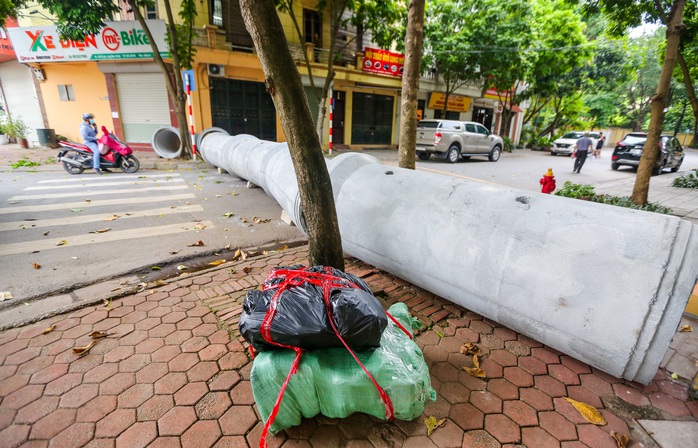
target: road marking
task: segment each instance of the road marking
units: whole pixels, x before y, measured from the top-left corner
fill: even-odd
[[[124,242],[132,239],[152,237],[189,232],[194,233],[194,226],[197,224],[203,225],[209,229],[215,228],[214,224],[209,221],[205,221],[198,223],[183,223],[152,227],[137,228],[126,230],[109,232],[100,234],[90,234],[61,238],[55,238],[36,241],[0,245],[0,256],[12,255],[64,248],[118,241]],[[59,246],[56,245],[63,240],[67,241],[67,244]],[[200,237],[196,236],[194,238],[198,239]]]
[[[100,190],[90,190],[79,192],[36,195],[30,195],[16,196],[9,198],[9,201],[18,201],[40,199],[55,199],[72,197],[96,195],[130,194],[148,191],[166,191],[187,189],[188,185],[174,185],[172,186],[157,186],[128,189],[116,189],[112,190],[108,189]]]
[[[23,191],[49,190],[48,189],[52,190],[69,189],[93,187],[101,187],[125,185],[158,185],[168,183],[178,183],[185,182],[185,180],[180,178],[175,179],[155,179],[150,181],[144,180],[134,182],[134,181],[107,182],[101,183],[92,183],[65,185],[51,185],[31,187],[26,187]]]
[[[34,221],[18,221],[14,222],[0,223],[0,231],[19,230],[24,226],[27,228],[39,228],[52,226],[81,224],[101,221],[116,214],[119,216],[119,220],[131,218],[147,217],[192,212],[202,212],[204,208],[200,205],[192,205],[190,206],[183,206],[169,207],[139,211],[120,211],[116,213],[106,213],[76,216],[67,218],[41,219]]]
[[[85,209],[90,207],[115,206],[131,204],[137,204],[157,202],[162,202],[168,200],[175,200],[194,199],[195,195],[190,192],[185,194],[169,195],[165,197],[160,196],[146,197],[140,198],[136,197],[102,200],[96,200],[88,202],[84,201],[65,203],[24,206],[12,206],[4,208],[0,208],[0,214],[23,213],[29,213],[63,209],[68,210],[74,208],[81,208]]]
[[[40,180],[36,182],[37,184],[56,183],[67,183],[82,182],[97,181],[97,179],[104,179],[104,181],[108,181],[115,180],[117,176],[115,176],[113,180],[111,174],[103,177],[78,177],[55,179]],[[118,180],[129,179],[143,179],[156,178],[179,177],[180,175],[176,173],[172,173],[168,174],[159,174],[137,175],[118,174]]]

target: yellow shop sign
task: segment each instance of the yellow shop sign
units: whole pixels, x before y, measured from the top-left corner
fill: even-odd
[[[466,112],[470,107],[472,98],[460,95],[450,94],[448,101],[447,110],[457,112]],[[446,95],[444,93],[436,92],[432,92],[430,98],[427,108],[438,110],[443,110],[444,103]]]

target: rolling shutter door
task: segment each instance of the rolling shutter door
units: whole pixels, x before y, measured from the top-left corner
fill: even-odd
[[[117,89],[122,123],[124,130],[126,142],[143,142],[150,143],[155,130],[162,126],[171,125],[168,97],[162,73],[125,73],[116,75]]]

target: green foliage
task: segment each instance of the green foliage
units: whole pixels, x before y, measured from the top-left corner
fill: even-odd
[[[32,167],[39,166],[42,164],[39,162],[37,162],[29,160],[29,158],[25,156],[21,159],[16,162],[15,162],[10,165],[13,169],[16,169],[20,167]]]
[[[505,136],[503,138],[503,142],[504,148],[503,146],[503,151],[511,153],[512,151],[513,153],[514,145],[512,141],[509,137]]]
[[[587,200],[594,202],[622,207],[627,208],[652,212],[663,214],[670,214],[672,209],[657,203],[649,203],[640,206],[633,203],[630,197],[621,197],[612,195],[595,193],[594,187],[590,185],[576,184],[566,180],[562,189],[556,191],[555,195],[570,198]]]
[[[685,188],[698,188],[698,169],[693,172],[694,173],[689,173],[685,175],[675,178],[672,183],[672,186],[676,187]]]
[[[26,138],[27,134],[29,130],[29,126],[26,125],[21,118],[21,115],[9,120],[5,125],[5,131],[9,137],[14,138],[12,139]]]
[[[194,0],[181,0],[181,8],[178,14],[182,21],[182,24],[176,24],[175,28],[177,36],[177,45],[172,45],[170,33],[166,37],[169,48],[176,52],[179,57],[180,65],[182,69],[191,69],[193,64],[194,58],[196,54],[196,49],[193,45],[194,29],[194,21],[197,16],[196,4]]]

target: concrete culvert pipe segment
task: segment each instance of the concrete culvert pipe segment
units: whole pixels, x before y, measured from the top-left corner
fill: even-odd
[[[328,161],[344,252],[613,375],[646,384],[652,380],[674,335],[698,273],[698,227],[680,218],[463,180],[448,176],[382,165],[374,156],[348,152]],[[207,161],[264,188],[295,219],[301,214],[295,173],[286,143],[263,142],[251,136],[209,135],[199,148]]]
[[[178,128],[171,126],[164,126],[157,129],[153,135],[151,143],[154,150],[160,157],[171,159],[177,158],[181,155],[182,149],[182,141],[181,141]]]

